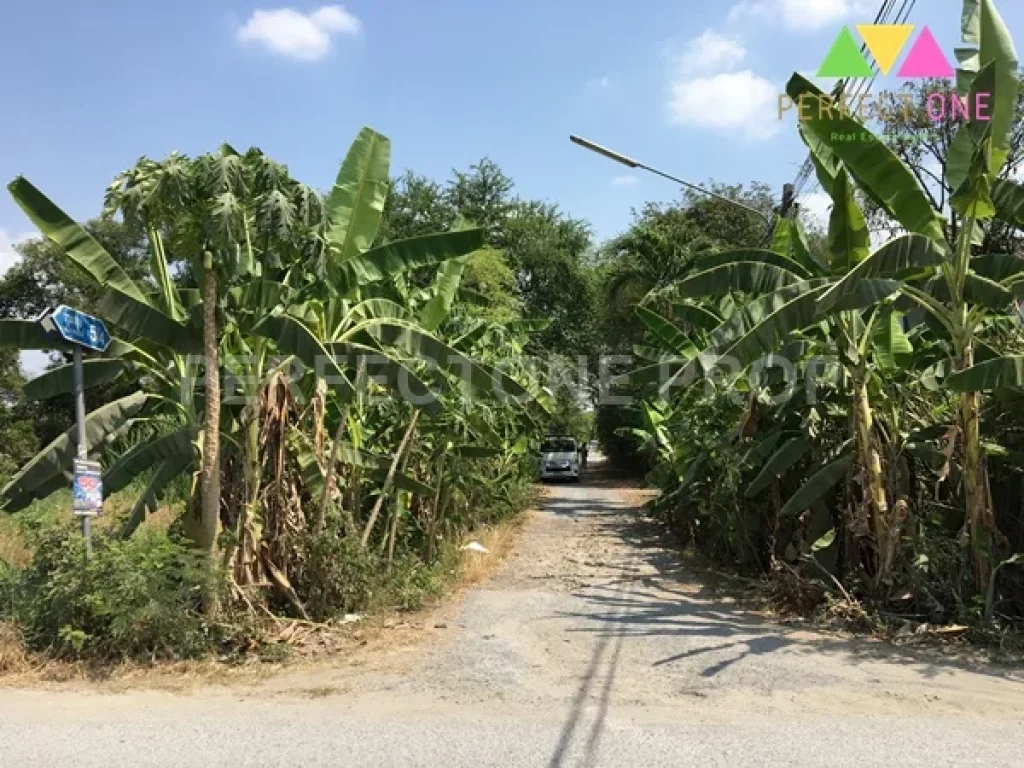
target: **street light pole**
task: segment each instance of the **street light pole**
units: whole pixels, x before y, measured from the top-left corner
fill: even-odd
[[[770,239],[774,226],[774,219],[758,209],[696,185],[638,161],[608,148],[575,135],[570,135],[570,141],[580,146],[633,169],[641,169],[662,177],[701,194],[717,199],[757,215],[766,222],[766,230],[763,242],[767,243]]]

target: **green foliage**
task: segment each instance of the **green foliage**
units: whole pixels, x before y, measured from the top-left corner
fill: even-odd
[[[33,561],[21,574],[10,571],[5,576],[8,616],[18,620],[31,647],[66,657],[98,660],[194,658],[222,649],[230,639],[219,624],[209,622],[200,611],[200,597],[219,581],[188,546],[162,532],[148,531],[124,541],[101,535],[94,538],[94,555],[87,563],[81,534],[71,525],[47,526],[38,535]]]
[[[357,538],[344,535],[336,521],[321,533],[307,533],[300,539],[299,546],[303,562],[300,581],[296,586],[303,596],[307,611],[318,620],[324,620],[350,613],[364,611],[374,597],[383,568],[377,557],[360,544]]]
[[[485,158],[464,172],[455,171],[451,179],[443,185],[410,172],[393,181],[378,236],[380,243],[450,228],[462,221],[483,228],[487,248],[472,255],[462,284],[467,294],[477,297],[462,310],[469,315],[502,324],[517,315],[549,319],[548,326],[530,340],[531,353],[589,354],[594,338],[595,287],[585,261],[592,242],[588,224],[568,216],[551,204],[515,197],[513,181],[493,162]]]
[[[20,371],[17,351],[0,348],[0,437],[0,484],[6,484],[20,466],[38,451],[38,441],[35,434],[31,413],[26,412],[23,395],[24,379]]]
[[[650,326],[634,309],[642,303],[649,312],[667,318],[688,334],[705,330],[710,317],[721,319],[716,308],[702,305],[696,310],[678,301],[681,296],[675,289],[682,279],[712,268],[719,249],[761,249],[767,246],[763,219],[719,199],[687,193],[679,203],[668,205],[647,204],[636,216],[627,232],[608,243],[600,252],[596,273],[599,312],[593,350],[603,353],[629,355],[644,343]],[[627,435],[644,427],[641,409],[599,404],[595,414],[597,436],[605,453],[620,465],[637,470],[647,467],[651,457],[637,454],[638,442]],[[707,187],[712,191],[770,214],[773,207],[772,192],[768,186],[756,183],[747,187],[711,182]],[[616,386],[612,395],[642,397],[643,389],[633,384]],[[794,263],[792,281],[799,280],[801,267]],[[646,314],[647,322],[655,318]],[[677,313],[672,303],[681,308]]]
[[[799,130],[833,205],[827,231],[805,238],[796,221],[779,220],[770,251],[753,248],[661,259],[666,271],[648,270],[643,250],[620,252],[607,288],[639,287],[630,298],[644,327],[628,341],[645,363],[634,372],[640,407],[607,411],[630,425],[614,431],[633,440],[653,460],[649,479],[662,489],[651,508],[706,556],[772,575],[783,560],[787,572],[823,582],[886,612],[905,610],[938,621],[1024,624],[1024,596],[1013,553],[1023,549],[1019,516],[1024,456],[1012,424],[1021,415],[1024,368],[1020,307],[1020,187],[1007,176],[1019,167],[1022,125],[1018,112],[1017,55],[992,1],[965,3],[960,91],[992,94],[995,119],[931,125],[923,112],[885,116],[886,134],[877,136],[846,112],[813,107],[825,95],[797,73],[786,90],[812,106]],[[778,399],[783,379],[769,367],[779,356],[786,361],[797,387]],[[673,373],[672,387],[649,388],[655,370]],[[730,369],[728,382],[701,379],[717,372],[723,354]],[[869,245],[882,229],[897,235],[872,253]],[[931,84],[910,87],[922,104]],[[856,131],[858,142],[841,140]]]

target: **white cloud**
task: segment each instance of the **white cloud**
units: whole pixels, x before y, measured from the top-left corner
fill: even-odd
[[[792,31],[805,33],[816,32],[827,27],[835,25],[858,14],[867,14],[870,10],[865,0],[740,0],[730,11],[726,20],[733,24],[747,21],[760,22],[781,21],[782,25]]]
[[[827,228],[832,206],[832,199],[826,192],[820,190],[799,196],[797,203],[809,224],[822,228]]]
[[[30,379],[41,374],[47,370],[52,362],[49,353],[38,350],[22,351],[19,356],[19,364],[22,371],[26,378]]]
[[[612,85],[612,81],[610,77],[606,76],[599,77],[594,77],[587,81],[587,87],[591,90],[608,90]]]
[[[624,175],[617,176],[611,180],[611,186],[616,187],[631,187],[636,185],[640,182],[637,176],[630,174],[626,174]]]
[[[5,230],[0,229],[0,278],[21,259],[14,246],[33,236],[30,234],[17,235],[12,237],[7,234]]]
[[[241,43],[262,45],[275,54],[303,61],[315,61],[325,57],[330,50],[332,38],[337,35],[358,36],[362,30],[362,24],[359,19],[337,4],[323,7],[307,14],[288,8],[268,10],[256,10],[238,31],[237,38]]]
[[[774,107],[779,91],[776,85],[749,70],[688,79],[680,79],[672,83],[669,110],[672,121],[681,124],[737,132],[745,139],[764,139],[775,135],[780,130]]]
[[[720,72],[734,69],[745,59],[747,52],[745,47],[736,40],[722,35],[712,30],[705,30],[700,36],[690,41],[680,61],[683,72]]]

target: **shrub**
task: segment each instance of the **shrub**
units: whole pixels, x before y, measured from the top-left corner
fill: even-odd
[[[94,538],[94,555],[87,563],[82,538],[71,525],[59,525],[40,531],[32,564],[22,573],[16,588],[7,587],[7,595],[14,594],[14,612],[21,624],[30,647],[67,657],[112,660],[134,658],[195,658],[213,650],[223,639],[222,628],[207,621],[200,610],[200,599],[206,590],[215,591],[220,588],[217,578],[208,571],[200,557],[186,545],[163,532],[146,530],[125,541],[100,535]]]
[[[419,610],[428,600],[439,597],[443,594],[445,583],[445,569],[452,570],[453,566],[451,557],[447,547],[434,564],[428,565],[413,554],[404,554],[398,557],[387,571],[380,592],[380,603],[400,610]]]
[[[303,563],[300,580],[296,587],[302,596],[309,614],[322,621],[346,613],[364,610],[370,603],[382,565],[377,557],[363,547],[357,539],[343,535],[338,525],[331,525],[322,533],[304,535],[299,544]]]

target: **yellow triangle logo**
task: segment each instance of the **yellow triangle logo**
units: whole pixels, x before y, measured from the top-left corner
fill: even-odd
[[[913,24],[897,24],[877,25],[863,24],[856,27],[860,33],[883,75],[887,75],[895,63],[903,47],[909,38],[914,28]]]

